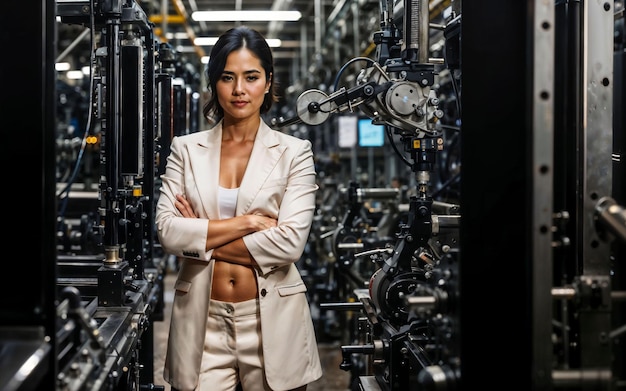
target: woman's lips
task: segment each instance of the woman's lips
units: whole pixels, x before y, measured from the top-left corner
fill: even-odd
[[[248,103],[245,101],[235,101],[231,103],[233,104],[233,105],[237,107],[243,107]]]

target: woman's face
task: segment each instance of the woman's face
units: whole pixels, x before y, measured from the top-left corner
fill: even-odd
[[[266,75],[259,59],[248,49],[244,48],[232,52],[228,55],[223,72],[216,84],[217,98],[224,112],[224,120],[243,120],[253,117],[258,117],[260,113],[260,108],[264,100],[266,92],[270,87],[270,80],[266,81]]]

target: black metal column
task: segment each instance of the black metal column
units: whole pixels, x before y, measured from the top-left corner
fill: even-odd
[[[530,303],[532,285],[530,278],[531,245],[529,228],[531,221],[529,198],[531,194],[529,170],[531,165],[529,99],[532,86],[528,79],[529,66],[528,15],[527,2],[514,0],[475,0],[462,2],[461,68],[462,72],[462,170],[461,201],[462,205],[460,279],[461,291],[460,306],[462,389],[531,389],[531,361],[532,353]]]
[[[55,110],[56,106],[55,71],[55,0],[45,0],[33,3],[28,7],[20,0],[3,1],[3,10],[0,14],[0,43],[8,50],[22,46],[20,57],[6,56],[0,62],[0,79],[4,81],[0,93],[0,114],[3,139],[1,156],[3,169],[4,215],[5,228],[2,241],[5,249],[0,287],[0,344],[2,351],[0,358],[0,389],[39,390],[54,390],[56,367],[54,352],[56,309],[55,305],[56,261],[55,221],[56,215],[55,188]],[[18,371],[29,359],[34,365],[31,370],[18,376]],[[28,9],[29,19],[19,18]]]

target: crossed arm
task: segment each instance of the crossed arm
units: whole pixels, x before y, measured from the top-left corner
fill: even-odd
[[[214,249],[213,254],[213,258],[223,261],[243,265],[252,266],[257,265],[246,246],[242,237],[248,234],[277,226],[277,220],[270,217],[258,214],[244,215],[220,220],[211,220],[208,225],[207,230],[206,250]],[[184,217],[189,218],[196,218],[198,217],[189,203],[182,195],[176,195],[176,200],[175,205]]]

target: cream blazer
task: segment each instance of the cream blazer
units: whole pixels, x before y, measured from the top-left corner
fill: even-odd
[[[278,218],[277,227],[247,235],[242,238],[258,265],[256,276],[258,281],[263,349],[267,381],[273,390],[289,390],[319,379],[322,374],[315,333],[306,294],[307,289],[295,264],[304,251],[314,214],[317,185],[311,142],[272,129],[261,121],[248,164],[241,183],[236,208],[236,215],[260,213]],[[214,262],[211,257],[213,250],[205,251],[207,227],[212,219],[219,219],[218,190],[222,127],[221,122],[211,129],[173,138],[157,203],[155,219],[158,237],[164,251],[180,258],[180,267],[175,285],[175,292],[163,378],[179,390],[193,390],[197,385],[203,349]],[[183,218],[174,203],[176,194],[184,194],[200,218]]]

